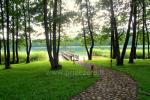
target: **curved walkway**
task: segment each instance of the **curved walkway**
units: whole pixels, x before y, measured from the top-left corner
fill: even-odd
[[[93,85],[89,87],[89,88],[78,95],[71,98],[71,100],[137,100],[137,89],[136,82],[129,76],[123,73],[112,70],[108,68],[97,67],[96,69],[95,67],[95,71],[97,71],[100,76],[100,79]],[[77,62],[81,65],[85,67],[90,68],[91,65],[90,64],[86,64],[81,62]]]

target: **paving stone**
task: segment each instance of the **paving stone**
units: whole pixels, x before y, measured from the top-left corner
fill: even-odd
[[[115,71],[111,69],[107,68],[99,67],[94,67],[94,71],[98,74],[100,75],[100,79],[94,84],[91,86],[86,90],[82,92],[78,95],[71,98],[71,100],[137,100],[137,86],[135,81],[129,76],[128,75],[121,72]],[[89,69],[90,69],[91,65],[92,64],[81,63],[83,62],[79,62],[77,63]]]

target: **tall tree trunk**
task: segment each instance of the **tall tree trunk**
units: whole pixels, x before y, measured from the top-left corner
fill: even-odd
[[[112,59],[116,59],[116,54],[115,51],[116,53],[115,48],[115,43],[114,45],[115,41],[114,36],[114,32],[110,34],[113,34],[111,35],[112,41]],[[113,27],[112,25],[111,27]]]
[[[89,20],[88,23],[89,30],[91,39],[91,43],[90,52],[90,56],[89,60],[92,60],[92,57],[94,45],[94,38],[93,34],[94,36],[93,28],[92,17],[91,19],[89,15],[88,20]],[[90,7],[90,1],[88,0],[88,6],[89,4],[88,10],[89,8],[89,14],[92,15]]]
[[[93,31],[92,18],[90,18],[91,13],[90,8],[90,1],[88,0],[86,0],[86,12],[87,20],[87,24],[90,35],[91,42],[89,51],[88,52],[88,60],[92,60],[92,56],[94,45],[94,38],[93,34],[94,32]],[[85,34],[85,36],[86,36],[86,35]]]
[[[110,44],[111,48],[109,49],[111,49],[110,54],[111,62],[112,64],[112,59],[116,59],[114,57],[114,48],[113,43],[114,45],[113,37],[114,39],[114,33],[112,21],[110,20],[111,26],[110,25],[111,29],[111,43]],[[109,18],[111,19],[111,17]]]
[[[30,23],[31,19],[30,16],[31,18],[30,13],[30,1],[28,0],[28,20],[29,30],[28,34],[29,32],[29,39],[28,37],[29,45],[28,43],[29,48],[28,46],[27,58],[26,63],[30,63],[30,54],[32,45],[31,34],[31,27]]]
[[[145,19],[146,21],[145,17],[146,9],[145,4],[145,0],[142,1],[143,5],[142,9],[143,11],[143,17],[142,15],[143,23],[142,31],[143,33],[143,59],[145,59]]]
[[[49,25],[49,31],[48,30],[49,34],[45,35],[45,36],[48,36],[48,42],[47,43],[49,47],[49,55],[50,55],[51,63],[53,61],[52,55],[51,54],[52,54],[52,6],[53,6],[53,1],[51,1],[51,3],[50,3],[50,9],[49,9],[50,12],[49,12],[49,23],[46,22],[46,24],[48,24],[47,27],[48,28],[48,25]],[[48,18],[45,18],[48,19]],[[46,16],[47,17],[47,16]]]
[[[133,32],[132,41],[132,45],[129,59],[129,63],[134,63],[135,53],[136,49],[135,51],[136,47],[136,34],[137,30],[136,32],[137,20],[137,6],[136,2],[137,4],[136,0],[134,0],[133,7],[134,8],[133,15],[134,19],[133,26]]]
[[[114,41],[115,49],[116,53],[115,51],[116,55],[115,53],[116,56],[116,59],[117,65],[121,65],[122,63],[120,57],[120,49],[119,45],[118,34],[117,25],[114,13],[113,1],[111,0],[110,1],[110,8],[111,16],[111,20],[113,24],[114,34]]]
[[[61,19],[62,13],[62,9],[61,4],[62,6],[62,0],[59,0],[59,20],[58,33],[58,38],[57,51],[57,59],[58,61],[56,62],[59,62],[59,54],[60,48],[60,44],[61,30]]]
[[[122,64],[124,63],[124,59],[126,52],[126,51],[128,44],[130,36],[131,24],[132,20],[133,8],[133,0],[132,1],[130,5],[131,9],[130,14],[128,25],[128,27],[126,35],[125,41],[122,52],[121,56],[121,60]]]
[[[111,57],[112,59],[116,59],[116,55],[115,46],[114,42],[115,44],[114,34],[114,30],[113,25],[112,16],[110,17],[111,29]]]
[[[24,33],[25,37],[26,49],[27,59],[28,57],[28,40],[27,27],[27,21],[26,12],[25,5],[26,1],[23,5],[23,9],[24,17]]]
[[[57,20],[58,16],[61,16],[61,5],[61,0],[59,2],[57,1],[59,0],[54,0],[53,5],[53,15],[51,17],[51,11],[51,7],[50,5],[49,22],[49,28],[48,25],[48,6],[47,8],[48,1],[46,0],[43,1],[44,5],[44,9],[43,7],[44,13],[44,27],[45,31],[46,43],[48,53],[49,59],[51,66],[51,70],[56,70],[61,68],[61,65],[59,65],[59,54],[60,38],[60,27],[61,29],[60,21],[58,25],[57,27]],[[60,5],[60,12],[59,10],[60,15],[58,15],[58,3],[60,4],[59,7]],[[58,39],[57,36],[57,28],[58,30]],[[51,22],[51,18],[52,17],[53,20]],[[50,33],[49,31],[50,28]]]
[[[7,61],[6,59],[5,69],[9,69],[10,67],[10,53],[9,40],[9,33],[10,35],[9,31],[10,33],[9,20],[9,8],[10,4],[9,6],[9,0],[6,0],[6,11],[7,25],[7,59],[6,57]]]
[[[150,39],[149,39],[149,32],[148,31],[147,25],[145,21],[146,34],[147,33],[147,43],[148,43],[148,58],[150,58]],[[145,20],[146,21],[146,20]]]
[[[88,46],[87,46],[86,33],[84,23],[84,18],[82,18],[83,33],[84,41],[85,48],[89,59],[90,54],[89,53]]]
[[[16,63],[15,62],[15,22],[14,15],[12,15],[12,47],[13,57],[12,64]],[[14,3],[12,7],[13,7],[12,9],[14,14],[14,5]]]
[[[139,37],[140,25],[140,14],[139,3],[138,5],[138,23],[137,30],[138,32],[137,33],[136,44],[135,53],[135,57],[134,57],[136,60],[137,56],[137,49],[136,51],[138,44]]]
[[[1,43],[2,45],[2,40],[0,38],[0,66],[2,63],[2,56],[1,51],[2,49],[1,50],[2,46]]]
[[[2,27],[2,31],[3,35],[2,33],[3,37],[3,41],[4,51],[4,65],[6,62],[6,44],[4,34],[5,36],[4,31],[4,13],[3,9],[4,5],[3,6],[4,2],[5,1],[0,0],[1,12],[1,21]]]
[[[2,56],[1,51],[2,45],[1,47],[2,41],[2,39],[0,39],[0,64],[2,64]],[[0,0],[0,4],[1,12],[1,20],[4,20],[3,19],[3,18],[2,15],[3,17],[2,11],[3,13],[2,6],[2,0]],[[3,22],[3,21],[1,21],[2,31],[3,31],[3,24],[2,26]]]
[[[58,13],[58,0],[54,0],[54,4],[53,13],[53,54],[54,66],[51,68],[55,70],[55,69],[59,69],[59,67],[61,67],[58,62],[57,48],[57,34],[56,36],[57,32],[57,19],[56,19],[58,16],[57,11]]]
[[[29,57],[30,57],[30,50],[31,50],[31,45],[30,44],[31,44],[31,41],[30,41],[30,32],[29,32],[29,34],[27,34],[27,10],[26,10],[26,6],[25,6],[26,2],[24,3],[24,5],[23,5],[23,10],[24,10],[24,34],[25,34],[25,43],[26,43],[26,55],[28,56],[26,57],[26,63],[30,63],[30,58]],[[30,26],[30,17],[28,23],[29,23],[29,26]],[[29,27],[29,31],[30,31],[30,27]],[[28,4],[28,7],[29,7],[29,4]],[[29,11],[29,8],[28,8],[28,11]],[[28,3],[29,3],[29,2]],[[28,15],[29,16],[29,15]]]
[[[54,68],[55,67],[54,62],[52,55],[52,43],[51,40],[52,42],[51,37],[51,31],[49,36],[48,29],[48,21],[47,21],[48,19],[47,14],[48,12],[47,7],[48,1],[46,0],[42,1],[44,2],[44,9],[43,7],[44,13],[44,26],[45,32],[46,42],[47,50],[49,58],[50,63],[52,68]],[[51,26],[51,23],[50,24]],[[51,28],[51,27],[50,26],[50,28]]]
[[[18,44],[19,39],[18,41],[19,32],[18,34],[19,30],[19,19],[18,18],[20,17],[16,16],[16,44],[15,42],[16,46],[15,44],[16,48],[15,46],[16,58],[16,63],[19,63],[19,61],[18,48],[19,47]],[[17,15],[19,13],[18,10],[18,5],[16,3],[16,9]]]
[[[146,21],[147,18],[146,11],[145,9],[145,15],[144,13],[145,16],[144,17],[145,21],[144,19],[144,23],[146,30],[147,42],[148,48],[148,58],[150,58],[150,46],[149,33],[147,25],[147,19]],[[146,6],[146,5],[145,4],[145,6]]]

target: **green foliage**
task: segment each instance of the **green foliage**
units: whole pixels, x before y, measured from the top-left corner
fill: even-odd
[[[46,41],[42,39],[38,39],[36,40],[32,40],[32,46],[35,47],[45,47],[46,43]]]
[[[61,36],[61,45],[67,46],[67,44],[68,46],[71,41],[71,39],[67,34],[63,34],[63,36]]]
[[[103,26],[102,29],[101,33],[102,32],[104,34],[109,34],[111,32],[111,28],[107,26]]]

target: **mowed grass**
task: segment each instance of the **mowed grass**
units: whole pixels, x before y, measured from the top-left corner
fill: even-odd
[[[139,60],[141,59],[136,60],[134,64],[129,64],[127,59],[126,58],[124,66],[116,66],[115,60],[113,60],[113,65],[112,67],[114,70],[121,71],[128,74],[137,82],[138,90],[138,99],[141,100],[150,100],[150,60],[141,60],[143,59]],[[109,58],[99,57],[94,57],[94,60],[92,61],[88,61],[88,63],[92,63],[97,65],[100,66],[106,67],[110,67],[110,60]]]
[[[8,70],[3,70],[3,68],[1,65],[0,72],[0,100],[67,100],[71,98],[72,96],[76,95],[87,88],[88,87],[95,82],[98,78],[98,76],[91,77],[91,75],[84,75],[80,74],[74,75],[72,72],[79,72],[79,71],[84,73],[88,71],[82,67],[78,65],[76,65],[71,62],[62,62],[62,70],[56,71],[50,71],[50,66],[49,62],[41,61],[37,62],[33,62],[29,64],[18,64],[10,66],[12,67],[12,68]]]

